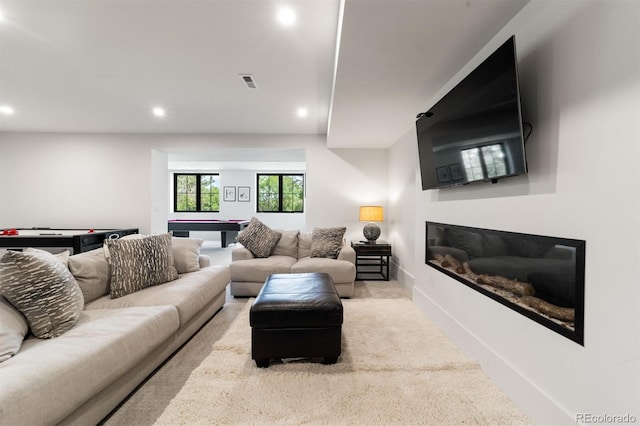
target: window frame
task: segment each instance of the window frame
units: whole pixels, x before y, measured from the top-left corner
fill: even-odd
[[[306,178],[305,173],[256,173],[256,213],[304,213],[306,186]],[[300,177],[302,180],[302,206],[301,210],[289,211],[283,211],[283,177],[291,176]],[[278,176],[278,210],[260,210],[260,176]]]
[[[218,210],[202,210],[201,178],[204,176],[212,176],[219,181],[220,175],[219,173],[193,173],[173,172],[173,211],[176,213],[220,213],[220,198],[218,202]],[[196,210],[178,210],[178,180],[180,176],[196,176]],[[219,197],[220,195],[220,187],[218,186]]]

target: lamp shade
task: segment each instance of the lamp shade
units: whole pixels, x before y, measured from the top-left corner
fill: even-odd
[[[383,207],[381,206],[360,206],[359,220],[365,222],[383,222],[384,218]]]

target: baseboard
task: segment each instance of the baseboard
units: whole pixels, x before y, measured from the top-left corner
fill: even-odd
[[[412,291],[414,286],[415,280],[414,276],[394,262],[390,260],[390,272],[391,278],[396,280],[402,284],[407,290]]]
[[[574,415],[563,407],[529,378],[524,375],[515,367],[497,353],[482,340],[454,318],[436,302],[414,285],[412,295],[413,303],[457,345],[466,354],[478,362],[483,370],[502,391],[506,393],[515,404],[531,419],[537,424],[545,425],[556,424],[572,424],[576,422]]]

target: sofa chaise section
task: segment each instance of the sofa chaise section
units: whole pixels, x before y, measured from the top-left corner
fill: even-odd
[[[209,257],[199,255],[200,244],[194,244],[194,239],[177,239],[173,249],[177,279],[135,291],[120,297],[110,298],[107,276],[111,276],[103,248],[69,257],[69,267],[83,293],[85,303],[78,322],[61,336],[50,339],[39,339],[29,335],[23,342],[18,352],[10,358],[0,363],[0,425],[29,424],[69,424],[80,425],[97,424],[114,409],[142,382],[161,365],[223,307],[226,297],[226,287],[230,280],[229,268],[225,266],[211,266]]]
[[[84,310],[79,321],[71,330],[56,338],[44,340],[31,337],[24,342],[18,355],[0,364],[0,423],[4,425],[33,425],[58,424],[115,380],[124,375],[138,364],[176,332],[180,326],[177,309],[172,306],[157,306],[145,308]]]

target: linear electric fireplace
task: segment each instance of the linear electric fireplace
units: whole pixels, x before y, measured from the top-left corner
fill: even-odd
[[[426,264],[454,278],[460,282],[518,312],[556,332],[580,344],[584,345],[584,291],[585,241],[572,239],[525,234],[444,224],[426,221]]]

